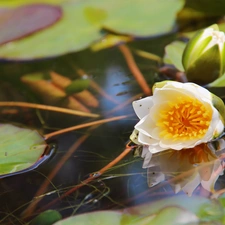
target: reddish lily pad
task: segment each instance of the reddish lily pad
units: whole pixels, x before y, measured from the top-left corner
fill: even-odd
[[[60,7],[46,4],[33,4],[31,5],[25,5],[20,7],[9,9],[11,8],[1,9],[0,12],[0,33],[1,31],[0,40],[0,45],[12,41],[19,39],[32,34],[36,32],[52,25],[60,19],[62,15],[62,11]]]

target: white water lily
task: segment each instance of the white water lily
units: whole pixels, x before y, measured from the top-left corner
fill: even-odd
[[[202,143],[207,143],[221,135],[224,129],[224,105],[221,99],[216,96],[212,95],[209,91],[202,87],[193,83],[181,83],[173,81],[163,81],[155,84],[153,90],[153,96],[147,97],[133,102],[133,108],[140,120],[135,126],[135,130],[131,136],[131,140],[138,144],[148,146],[150,152],[155,153],[169,149],[179,150],[187,148],[192,148]]]

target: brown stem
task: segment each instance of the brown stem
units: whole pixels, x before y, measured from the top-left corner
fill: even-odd
[[[54,136],[65,133],[70,131],[74,131],[75,130],[80,129],[91,126],[95,125],[99,125],[105,123],[118,120],[123,119],[128,117],[130,115],[125,115],[123,116],[113,117],[111,118],[99,120],[91,122],[78,125],[63,129],[57,131],[44,135],[45,139],[48,139]]]
[[[76,186],[65,193],[58,198],[49,203],[42,208],[41,211],[45,210],[52,205],[56,203],[77,190],[82,187],[89,183],[103,174],[108,170],[111,168],[126,156],[130,151],[133,147],[131,146],[127,146],[125,150],[118,156],[112,161],[104,167],[98,171],[94,173],[89,177]],[[39,213],[39,212],[40,211],[36,212]]]
[[[131,52],[127,46],[123,45],[119,45],[119,48],[125,58],[126,61],[130,70],[145,94],[147,95],[151,95],[152,94],[151,90],[146,81],[144,77],[138,67],[135,61]]]
[[[19,106],[17,107],[22,107],[38,109],[52,111],[56,112],[69,114],[74,115],[89,117],[95,118],[100,116],[97,114],[90,113],[78,111],[54,106],[45,105],[33,103],[23,102],[15,102],[11,101],[13,102],[0,102],[0,107],[7,106],[12,107]]]

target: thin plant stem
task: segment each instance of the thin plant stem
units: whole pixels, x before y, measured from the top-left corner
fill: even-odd
[[[86,135],[81,136],[69,149],[67,153],[68,154],[64,154],[61,159],[50,173],[45,180],[41,185],[35,195],[36,197],[41,195],[44,193],[48,186],[50,182],[55,176],[62,167],[64,164],[76,150],[89,136],[89,134],[84,134]],[[34,212],[37,205],[41,200],[43,198],[35,198],[27,208],[23,211],[22,216],[24,218],[26,218],[32,215],[33,211]]]
[[[76,110],[72,110],[70,109],[53,106],[46,105],[33,103],[23,102],[9,102],[5,101],[7,102],[0,102],[0,107],[6,106],[11,107],[21,107],[32,108],[36,109],[52,111],[56,112],[69,114],[73,115],[89,117],[96,118],[100,116],[101,115],[90,113],[84,112]]]
[[[80,188],[86,185],[92,181],[99,177],[106,172],[115,165],[121,160],[128,154],[129,154],[131,150],[134,146],[127,146],[125,150],[118,156],[112,161],[104,167],[98,171],[91,174],[91,176],[86,179],[79,184],[72,188],[68,191],[62,195],[58,198],[54,200],[48,204],[41,208],[41,212],[42,211],[46,209],[52,205],[56,203],[60,200],[61,200],[67,196],[78,190]],[[38,212],[39,214],[39,211]]]
[[[130,115],[124,115],[122,116],[114,117],[106,119],[99,120],[95,121],[82,124],[78,125],[63,129],[47,134],[44,135],[45,139],[48,139],[54,136],[68,132],[83,128],[101,124],[114,121],[123,119],[128,117]]]
[[[152,93],[151,89],[148,85],[143,75],[137,65],[130,50],[129,49],[126,45],[119,45],[119,48],[121,52],[123,55],[124,56],[129,68],[131,71],[137,82],[140,86],[145,94],[147,95],[151,95]]]

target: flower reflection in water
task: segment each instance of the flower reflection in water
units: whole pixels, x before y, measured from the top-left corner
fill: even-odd
[[[148,178],[148,183],[149,187],[153,187],[163,181],[168,180],[175,193],[177,193],[182,190],[190,196],[191,196],[194,190],[200,185],[206,190],[213,193],[215,183],[220,175],[223,175],[224,166],[225,164],[223,160],[225,152],[225,139],[220,139],[220,140],[206,144],[204,143],[189,149],[184,149],[179,151],[173,150],[169,150],[152,155],[149,151],[147,147],[143,147],[142,156],[144,159],[143,168],[147,168]]]

